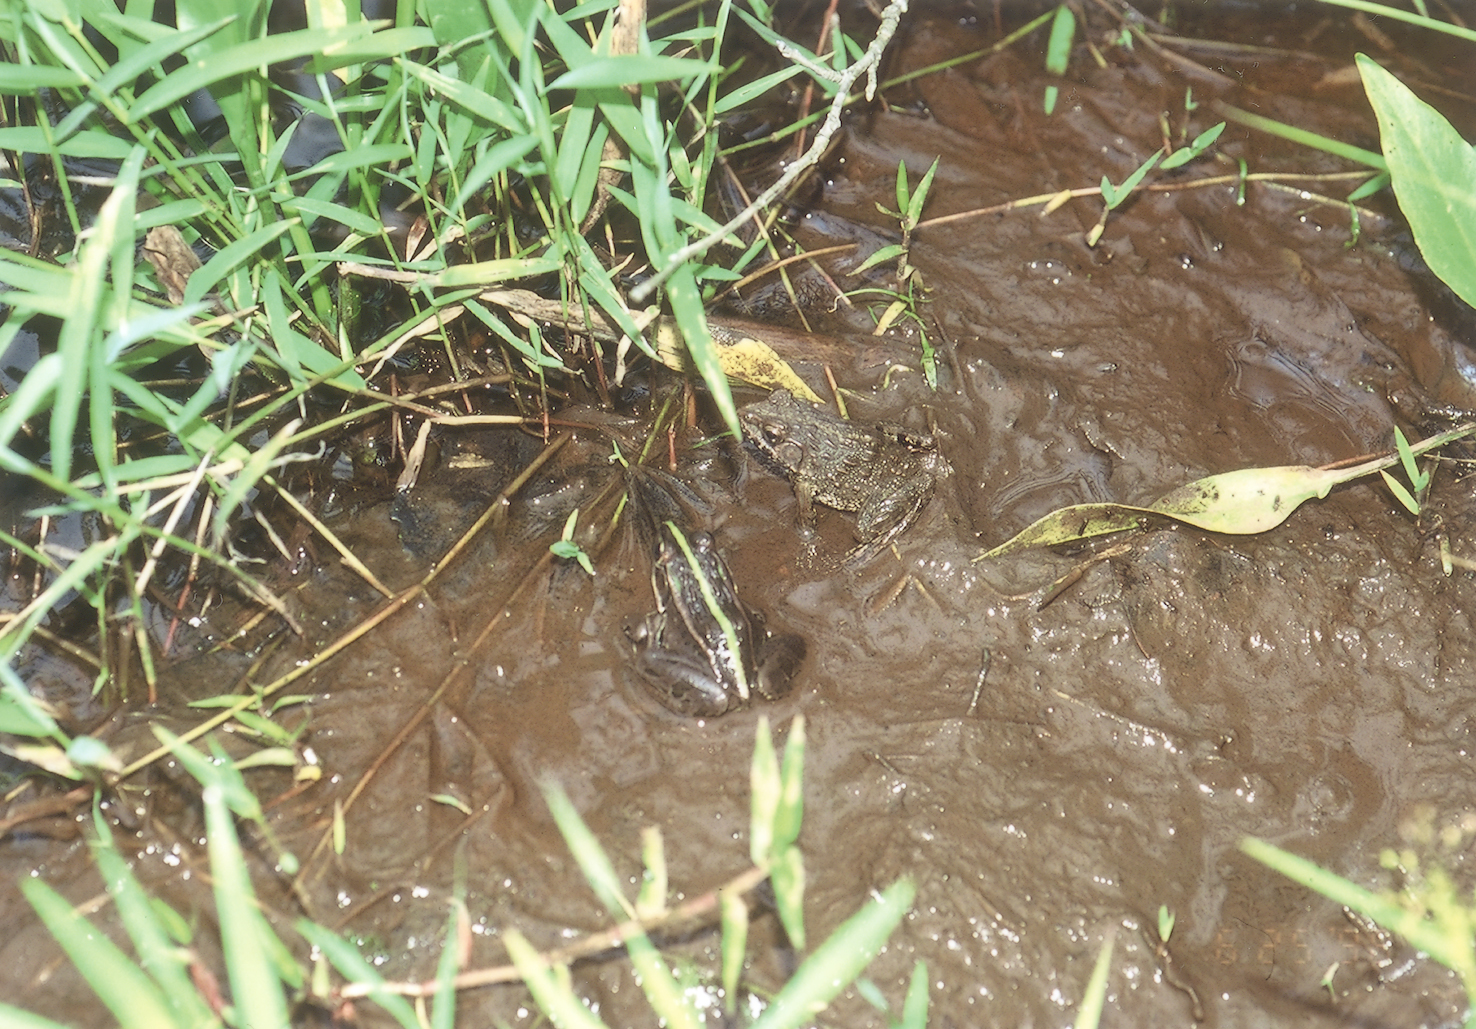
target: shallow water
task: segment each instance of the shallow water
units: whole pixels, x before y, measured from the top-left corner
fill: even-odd
[[[899,1004],[915,959],[927,960],[937,1025],[1067,1026],[1105,935],[1117,938],[1105,1023],[1202,1025],[1458,1025],[1461,988],[1445,971],[1237,852],[1244,835],[1263,837],[1374,889],[1398,885],[1377,855],[1447,826],[1464,833],[1440,858],[1465,883],[1476,780],[1470,769],[1475,652],[1471,572],[1442,576],[1435,541],[1374,481],[1341,488],[1262,536],[1232,537],[1158,524],[1101,561],[1082,553],[979,563],[974,558],[1052,508],[1096,499],[1141,503],[1199,476],[1246,466],[1335,462],[1388,448],[1396,418],[1426,434],[1441,407],[1472,410],[1471,314],[1420,271],[1388,196],[1375,198],[1353,243],[1346,209],[1260,184],[1190,187],[1236,166],[1203,161],[1155,180],[1187,188],[1143,195],[1113,214],[1096,249],[1083,245],[1101,201],[975,217],[920,230],[911,256],[931,290],[925,312],[943,355],[936,394],[921,380],[914,338],[868,339],[864,311],[821,317],[853,415],[932,427],[954,472],[900,545],[853,574],[833,567],[852,542],[852,516],[822,510],[816,556],[799,541],[791,488],[729,443],[683,451],[677,469],[710,504],[709,519],[745,599],[811,647],[795,692],[781,701],[711,721],[681,720],[652,703],[629,674],[625,630],[652,607],[644,552],[621,533],[597,555],[596,577],[543,559],[568,510],[580,506],[586,526],[609,516],[608,435],[581,428],[527,493],[420,597],[292,691],[313,694],[306,737],[326,776],[305,790],[257,772],[277,834],[307,862],[301,893],[312,915],[382,947],[390,978],[428,976],[437,957],[456,855],[466,864],[474,967],[503,961],[497,934],[513,926],[548,948],[609,924],[554,831],[538,786],[560,782],[634,885],[643,826],[661,827],[675,893],[695,896],[747,867],[748,760],[759,714],[780,728],[805,715],[807,918],[815,941],[898,875],[918,882],[917,905],[867,975]],[[1200,101],[1189,136],[1212,124],[1211,96],[1367,147],[1377,139],[1357,85],[1315,86],[1363,47],[1337,16],[1248,13],[1182,32],[1299,52],[1193,54],[1238,86],[1118,50],[1104,69],[1077,60],[1054,118],[1040,113],[1042,38],[891,92],[890,109],[856,117],[799,234],[807,245],[886,238],[897,160],[917,174],[941,153],[929,219],[1128,175],[1159,141],[1158,111],[1180,125],[1186,84]],[[412,584],[537,447],[510,431],[451,434],[413,501],[432,537],[407,550],[384,502],[348,505],[334,527],[393,589]],[[179,909],[207,911],[195,805],[158,769],[112,809],[136,835],[141,874]],[[80,1024],[100,1020],[16,894],[0,889],[6,994]],[[310,643],[285,639],[251,678],[268,682],[375,611],[380,598],[320,551],[321,563],[289,580]],[[6,882],[35,867],[80,900],[92,889],[73,821],[5,842]],[[993,19],[939,15],[916,15],[890,64],[893,73],[990,44]],[[652,1022],[624,964],[608,960],[576,965],[575,983],[614,1026]],[[1344,171],[1343,163],[1230,125],[1216,149],[1258,171]],[[522,987],[497,985],[462,995],[463,1025],[536,1023]],[[171,669],[168,696],[215,694],[250,665],[251,656],[187,660]],[[1438,472],[1434,500],[1457,554],[1469,554],[1469,484],[1452,465]],[[345,855],[310,857],[348,791],[407,725],[413,727],[348,808]],[[777,985],[789,958],[761,934],[752,948],[754,980]],[[851,992],[825,1015],[826,1025],[886,1024]],[[716,967],[716,934],[697,931],[669,942],[708,970]],[[1451,87],[1472,90],[1470,68],[1425,47],[1420,53]],[[229,603],[181,646],[205,648],[241,613]],[[1153,947],[1159,905],[1178,914],[1167,963]],[[67,689],[67,668],[36,657],[29,674]],[[1082,576],[1043,608],[1040,589],[1078,564]],[[274,916],[296,910],[282,884],[266,887]],[[145,736],[127,713],[113,715],[116,740]],[[704,439],[716,423],[706,411],[678,443]],[[1447,97],[1431,98],[1467,126],[1473,109]],[[1341,196],[1347,184],[1298,183],[1297,188]],[[492,472],[465,468],[478,453],[496,457]]]

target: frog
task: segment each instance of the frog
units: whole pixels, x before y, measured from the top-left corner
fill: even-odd
[[[661,704],[677,714],[701,718],[713,717],[747,706],[756,695],[773,700],[788,693],[805,654],[805,641],[793,634],[770,634],[760,613],[738,598],[731,574],[710,532],[685,533],[671,520],[661,523],[651,579],[657,609],[627,633],[635,651],[634,672]]]
[[[816,503],[857,515],[855,534],[860,543],[846,563],[857,563],[880,551],[916,521],[932,495],[938,480],[950,471],[932,435],[887,422],[858,424],[794,396],[786,389],[776,389],[765,399],[740,408],[739,419],[745,435],[764,458],[778,466],[793,483],[803,529],[813,533]]]

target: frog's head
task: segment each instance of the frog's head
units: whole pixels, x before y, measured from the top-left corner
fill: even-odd
[[[804,454],[804,448],[798,437],[802,435],[806,418],[810,413],[802,402],[793,397],[786,389],[776,390],[763,401],[746,406],[738,412],[745,435],[762,454],[790,472],[800,467]]]

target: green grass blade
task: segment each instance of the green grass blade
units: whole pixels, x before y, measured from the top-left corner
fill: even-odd
[[[160,66],[161,62],[204,40],[235,20],[235,16],[229,16],[186,30],[174,31],[137,49],[114,65],[93,83],[94,94],[98,96],[110,96],[122,88],[129,87],[143,74]],[[126,37],[127,33],[118,33]]]
[[[70,478],[75,434],[81,405],[89,387],[88,378],[101,334],[102,303],[111,240],[105,226],[116,225],[116,209],[123,201],[116,190],[103,204],[103,230],[87,238],[71,271],[68,293],[68,313],[58,337],[57,350],[61,363],[51,410],[49,441],[52,469],[59,478]],[[105,216],[111,206],[115,214],[111,220]]]
[[[929,986],[926,962],[919,958],[915,964],[904,1001],[902,1015],[898,1029],[926,1029],[929,1006]]]
[[[226,968],[239,1024],[271,1029],[289,1025],[284,993],[264,937],[272,932],[258,908],[225,790],[217,775],[217,781],[202,780],[208,852]]]
[[[78,913],[66,899],[40,879],[22,878],[20,889],[73,964],[124,1029],[159,1029],[177,1025],[159,989],[136,965],[133,960]]]
[[[545,800],[566,843],[603,906],[617,919],[629,919],[635,917],[635,913],[622,891],[620,879],[598,841],[579,815],[565,792],[555,784],[549,783],[542,786]]]
[[[384,991],[385,980],[354,945],[327,928],[305,920],[299,920],[295,927],[300,935],[324,954],[335,969],[349,981],[370,987],[368,998],[383,1008],[405,1029],[422,1029],[414,1010],[404,997]]]
[[[612,916],[617,919],[633,919],[636,913],[622,891],[620,881],[602,847],[574,808],[566,793],[553,784],[546,784],[543,791],[551,812],[569,848],[589,883]],[[698,1015],[684,996],[683,991],[645,933],[641,932],[627,938],[626,945],[643,991],[657,1014],[666,1025],[679,1029],[698,1029]]]
[[[1321,0],[1321,2],[1382,17],[1406,22],[1424,28],[1443,33],[1472,42],[1476,42],[1476,30],[1443,22],[1392,6],[1363,0]]]
[[[105,886],[132,941],[142,966],[162,988],[163,995],[174,1016],[172,1024],[193,1029],[217,1024],[215,1018],[195,987],[180,956],[182,952],[176,947],[161,923],[153,903],[115,846],[109,826],[95,805],[92,852]]]
[[[1371,59],[1360,53],[1356,61],[1380,127],[1382,145],[1400,208],[1407,218],[1420,251],[1431,270],[1469,304],[1476,305],[1476,150],[1466,143],[1447,120]]]
[[[1084,993],[1074,1029],[1095,1029],[1099,1026],[1106,995],[1108,978],[1115,944],[1115,935],[1110,932],[1104,940]]]
[[[84,77],[69,69],[29,64],[0,64],[0,94],[11,95],[33,95],[43,89],[67,89],[81,87],[86,81]]]
[[[737,992],[744,963],[749,925],[748,907],[744,897],[724,890],[720,895],[721,927],[721,976],[725,999],[724,1009],[730,1014],[736,1010]]]
[[[472,84],[455,79],[435,69],[421,65],[409,60],[400,60],[400,67],[429,87],[440,97],[450,101],[470,114],[491,121],[515,137],[529,133],[529,127],[520,112],[503,100],[488,93]]]
[[[656,83],[704,75],[717,70],[709,63],[690,59],[652,55],[618,55],[603,57],[596,61],[566,72],[547,85],[546,90],[611,88],[632,84]]]
[[[558,1029],[607,1029],[604,1023],[589,1010],[574,993],[566,977],[559,978],[522,934],[515,930],[508,930],[503,940],[509,956],[539,1007]]]
[[[1380,154],[1243,110],[1215,99],[1210,104],[1211,108],[1228,120],[1377,169],[1382,171],[1387,167],[1384,157]]]
[[[1057,76],[1065,75],[1067,69],[1075,30],[1075,16],[1067,5],[1063,4],[1056,9],[1048,41],[1045,66],[1048,72]]]
[[[208,59],[198,57],[144,92],[126,112],[128,123],[134,124],[198,91],[232,77],[265,69],[267,65],[285,62],[301,57],[330,54],[335,46],[355,43],[370,31],[364,22],[331,29],[307,29],[254,39],[210,52]]]
[[[0,148],[24,153],[47,154],[83,159],[125,160],[133,148],[133,143],[99,130],[81,131],[53,144],[41,128],[34,126],[13,126],[0,129]]]
[[[775,996],[766,1010],[752,1025],[750,1029],[797,1029],[812,1022],[816,1014],[853,981],[876,955],[910,908],[915,894],[915,885],[904,877],[895,882],[833,932],[800,967]]]
[[[0,1002],[0,1024],[9,1029],[71,1029],[69,1027],[36,1014]]]
[[[194,303],[199,301],[234,269],[262,251],[270,242],[288,231],[298,222],[295,218],[287,221],[272,222],[231,243],[219,251],[208,261],[191,275],[184,291],[184,303]]]
[[[1437,918],[1426,917],[1425,912],[1404,907],[1393,895],[1376,893],[1349,881],[1304,858],[1252,837],[1246,837],[1240,843],[1242,851],[1276,871],[1337,903],[1353,909],[1403,937],[1412,945],[1459,974],[1468,983],[1476,979],[1476,955],[1469,927],[1441,926]]]

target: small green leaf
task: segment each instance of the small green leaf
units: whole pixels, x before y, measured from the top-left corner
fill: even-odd
[[[770,875],[774,893],[776,910],[792,945],[801,952],[806,947],[806,937],[803,911],[806,880],[802,853],[797,847],[791,846],[782,849],[775,855],[770,868]]]
[[[927,171],[906,205],[900,208],[904,213],[904,229],[909,231],[917,225],[942,157],[937,157]]]
[[[1056,76],[1064,75],[1067,69],[1075,30],[1075,16],[1067,4],[1062,4],[1056,10],[1048,42],[1045,66],[1048,72]]]
[[[907,248],[899,244],[892,244],[880,248],[867,257],[863,262],[849,273],[853,275],[857,275],[873,267],[893,260],[907,252]]]
[[[1380,474],[1389,490],[1402,505],[1413,515],[1419,517],[1420,509],[1418,502],[1405,487],[1386,471],[1381,470]]]
[[[1170,940],[1176,921],[1176,915],[1165,905],[1161,905],[1158,914],[1158,933],[1160,941],[1166,944]]]

